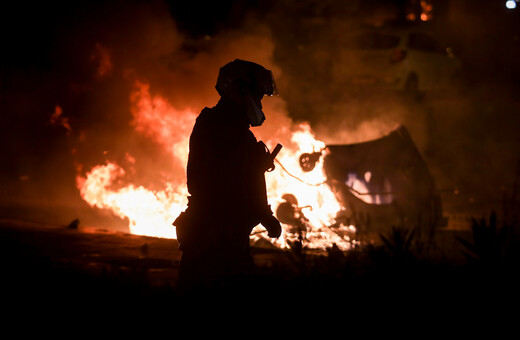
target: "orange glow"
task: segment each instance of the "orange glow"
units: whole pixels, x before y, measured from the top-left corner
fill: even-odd
[[[150,96],[150,84],[136,80],[135,85],[135,89],[129,98],[132,104],[131,111],[134,117],[133,124],[136,131],[153,140],[171,153],[173,159],[177,160],[184,165],[187,163],[189,147],[189,137],[197,115],[192,111],[187,110],[183,111],[176,110],[167,100],[160,96]]]
[[[112,71],[113,67],[110,54],[108,49],[99,44],[96,44],[94,52],[91,56],[91,60],[97,64],[97,75],[100,77],[107,75]]]
[[[77,176],[77,184],[82,198],[93,207],[112,210],[114,214],[122,218],[129,218],[129,229],[132,234],[153,236],[169,238],[176,238],[176,231],[171,226],[173,216],[177,216],[184,208],[187,202],[186,196],[187,192],[186,188],[170,186],[161,191],[153,191],[145,189],[141,186],[137,187],[131,184],[119,189],[114,189],[110,187],[118,180],[124,179],[125,173],[124,169],[114,163],[108,162],[106,164],[95,166],[85,177]]]
[[[64,117],[62,108],[58,105],[55,107],[55,111],[51,114],[50,121],[51,125],[61,126],[66,129],[68,133],[72,130],[69,122],[68,118]]]
[[[298,149],[283,148],[276,159],[294,176],[299,177],[300,181],[289,175],[279,166],[271,173],[267,174],[266,178],[269,201],[274,210],[283,201],[281,197],[287,193],[293,194],[298,199],[298,206],[302,207],[309,206],[303,211],[308,220],[307,229],[308,247],[313,248],[323,249],[336,243],[340,249],[347,250],[351,245],[350,237],[341,237],[329,227],[335,223],[335,218],[341,207],[334,195],[327,185],[323,184],[326,180],[323,170],[323,159],[322,157],[311,172],[303,172],[299,164],[299,156],[303,153],[310,153],[324,149],[326,144],[315,139],[308,124],[302,124],[296,127],[291,137],[291,141],[296,145]],[[292,239],[290,233],[286,232],[273,243],[283,248],[288,247],[287,241]],[[352,230],[353,226],[340,226],[338,231],[348,232]],[[286,231],[290,228],[284,225]]]
[[[422,0],[418,3],[421,7],[416,9],[417,3],[414,4],[413,8],[408,8],[408,12],[406,15],[406,19],[409,21],[414,21],[418,20],[425,21],[429,21],[433,19],[433,5],[430,0]]]
[[[433,16],[433,6],[430,1],[422,0],[420,3],[422,12],[420,16],[421,21],[427,21],[432,20]]]
[[[291,139],[278,155],[277,160],[298,180],[291,176],[278,165],[274,171],[266,174],[266,179],[269,202],[274,212],[283,201],[281,197],[288,192],[297,197],[299,206],[308,206],[304,213],[308,219],[305,246],[324,249],[334,243],[342,250],[349,250],[353,242],[349,237],[356,229],[352,226],[337,226],[330,228],[335,222],[335,216],[342,209],[331,190],[324,183],[326,179],[323,170],[322,157],[312,172],[303,172],[299,165],[299,156],[305,152],[318,152],[325,148],[325,144],[315,139],[308,123],[279,130],[284,136],[272,136],[264,141],[272,148],[280,140]],[[84,176],[78,174],[77,183],[82,198],[91,206],[112,211],[118,216],[129,220],[129,231],[134,234],[172,238],[176,238],[176,232],[171,222],[186,208],[188,194],[184,178],[178,178],[179,185],[168,182],[164,190],[154,191],[127,182],[125,169],[114,162],[107,161],[104,165],[95,166]],[[134,118],[132,123],[136,131],[153,140],[161,147],[168,151],[173,161],[179,163],[185,171],[189,148],[188,142],[197,114],[190,110],[177,110],[162,96],[150,94],[150,84],[138,80],[130,97],[131,109]],[[290,246],[287,241],[291,240],[290,227],[283,224],[284,232],[279,239],[271,241],[277,246],[283,248]],[[261,226],[257,226],[251,240],[267,237]],[[125,157],[132,165],[140,161],[127,153]]]

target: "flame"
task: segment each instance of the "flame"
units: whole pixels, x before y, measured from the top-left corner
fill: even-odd
[[[170,184],[162,191],[151,191],[141,186],[137,187],[131,184],[117,190],[110,187],[118,180],[124,178],[125,170],[113,162],[107,162],[107,164],[95,166],[85,177],[77,176],[77,182],[82,198],[93,207],[112,210],[117,216],[129,219],[129,229],[132,234],[153,236],[169,238],[176,238],[176,231],[171,225],[172,216],[177,216],[183,210],[187,203],[186,195],[188,191],[182,187],[176,187]]]
[[[324,150],[326,146],[323,142],[316,140],[308,124],[300,124],[292,134],[291,141],[296,145],[296,149],[282,149],[277,159],[283,166],[277,166],[275,170],[266,176],[268,196],[270,204],[276,206],[285,201],[281,197],[288,192],[297,198],[299,207],[308,207],[302,211],[307,219],[306,226],[306,244],[309,248],[324,249],[331,246],[334,242],[341,250],[348,250],[352,245],[351,235],[353,231],[353,226],[335,226],[337,214],[343,209],[334,194],[325,183],[326,179],[323,170],[323,156],[310,173],[302,171],[299,164],[299,156],[303,153],[311,153],[317,151]],[[291,235],[289,224],[284,226],[284,234],[273,243],[283,248],[289,247],[289,241],[293,241],[300,235]]]
[[[291,128],[290,144],[282,149],[276,160],[284,166],[277,166],[274,171],[266,175],[268,199],[274,211],[283,200],[282,196],[288,192],[297,197],[299,207],[305,207],[306,226],[305,241],[307,247],[325,249],[334,243],[342,250],[350,249],[353,243],[350,237],[355,230],[353,226],[338,225],[335,220],[338,213],[342,209],[331,190],[324,183],[326,179],[323,170],[323,159],[319,160],[312,172],[303,172],[299,165],[299,157],[300,153],[320,151],[325,148],[325,144],[315,138],[308,124],[301,124]],[[188,194],[185,177],[177,179],[180,184],[168,183],[163,190],[150,190],[144,187],[131,184],[122,185],[127,179],[125,169],[113,162],[107,160],[106,164],[93,167],[85,176],[78,175],[77,184],[82,198],[91,206],[103,209],[111,209],[118,217],[129,219],[129,231],[134,234],[171,238],[176,238],[176,232],[171,222],[186,208]],[[150,86],[147,82],[136,81],[135,88],[130,97],[134,119],[132,123],[136,131],[153,140],[172,155],[172,160],[182,166],[185,174],[185,167],[187,162],[189,137],[197,115],[189,110],[182,111],[175,109],[163,96],[150,94]],[[279,239],[271,241],[278,247],[290,247],[290,241],[296,237],[291,231],[291,226],[283,224],[284,232]],[[252,239],[267,238],[259,225]],[[265,142],[269,146],[274,145],[279,138],[275,136]],[[131,160],[132,165],[139,161],[127,153],[126,158]]]
[[[136,131],[152,139],[171,153],[172,157],[184,165],[188,162],[189,137],[197,115],[193,112],[188,110],[182,111],[177,110],[165,99],[159,95],[151,97],[149,90],[150,86],[147,82],[136,81],[135,86],[135,91],[131,94],[130,99],[133,104],[131,111],[134,117],[133,125]]]

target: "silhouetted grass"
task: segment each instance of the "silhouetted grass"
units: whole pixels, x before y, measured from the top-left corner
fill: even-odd
[[[379,235],[381,242],[359,246],[347,252],[343,252],[333,245],[324,256],[304,256],[306,250],[296,246],[290,255],[298,259],[298,267],[306,269],[293,271],[285,280],[276,282],[280,287],[299,294],[324,294],[329,297],[359,300],[370,299],[370,301],[391,299],[396,303],[425,299],[433,303],[436,298],[443,302],[450,298],[465,301],[468,305],[481,301],[504,301],[517,295],[520,272],[520,241],[513,227],[503,223],[499,223],[495,213],[491,213],[489,220],[473,219],[469,237],[465,238],[450,234],[454,242],[443,244],[443,239],[434,239],[426,246],[424,240],[420,239],[414,229],[401,226],[391,226],[387,232]],[[434,253],[442,251],[445,247],[457,247],[446,253],[460,252],[466,255],[463,262],[447,257],[441,257]]]
[[[379,235],[380,242],[358,246],[346,252],[333,245],[321,254],[306,249],[301,242],[295,242],[289,250],[262,250],[262,256],[273,256],[270,265],[262,266],[250,277],[235,284],[213,287],[200,297],[219,297],[221,301],[234,296],[240,299],[252,299],[261,303],[268,301],[281,301],[288,306],[299,303],[360,303],[388,301],[397,304],[406,302],[452,298],[475,302],[481,299],[507,299],[517,291],[520,263],[518,233],[508,224],[500,221],[494,213],[487,219],[473,219],[470,234],[466,238],[451,236],[456,240],[448,246],[458,245],[465,256],[463,263],[447,258],[432,257],[415,230],[401,226],[389,227],[388,232]],[[117,270],[119,263],[113,263],[111,269],[93,274],[85,271],[73,262],[56,263],[28,247],[18,244],[18,239],[5,238],[3,250],[4,291],[12,291],[11,297],[14,301],[40,298],[46,303],[52,304],[58,297],[71,304],[88,305],[94,303],[126,306],[129,301],[138,305],[158,305],[180,301],[188,303],[193,296],[185,297],[174,286],[155,286],[148,282],[146,262],[141,261],[143,266],[125,265],[126,270]],[[443,249],[448,244],[435,244],[436,249]]]

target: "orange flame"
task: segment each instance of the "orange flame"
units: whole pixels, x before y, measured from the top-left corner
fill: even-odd
[[[136,89],[131,95],[130,99],[133,105],[131,110],[135,120],[131,123],[135,126],[136,131],[150,138],[169,151],[174,159],[178,160],[181,164],[185,165],[188,159],[189,137],[197,115],[191,111],[181,111],[177,110],[165,99],[160,96],[156,96],[152,97],[149,92],[150,84],[139,81],[136,81]]]
[[[107,162],[107,164],[94,167],[85,177],[77,176],[77,182],[82,198],[93,207],[112,210],[118,217],[130,219],[129,227],[131,234],[145,235],[170,238],[176,238],[176,231],[171,225],[172,216],[177,216],[184,208],[187,203],[186,196],[187,192],[186,188],[169,185],[165,190],[154,192],[146,189],[141,186],[136,187],[132,184],[117,190],[110,188],[115,181],[124,177],[125,171],[115,163]]]

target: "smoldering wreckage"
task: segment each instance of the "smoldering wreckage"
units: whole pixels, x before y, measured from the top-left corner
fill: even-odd
[[[331,230],[340,225],[354,226],[356,237],[365,241],[377,239],[379,235],[388,233],[392,226],[401,226],[413,231],[422,237],[431,237],[436,229],[447,226],[447,218],[443,216],[441,197],[427,165],[413,141],[405,126],[399,125],[387,135],[377,139],[353,144],[338,144],[328,145],[322,150],[312,153],[302,153],[298,160],[303,171],[313,171],[316,163],[323,157],[323,168],[326,178],[326,183],[334,192],[342,206],[336,217],[336,223],[330,226]],[[288,193],[282,197],[286,200],[279,205],[276,211],[277,217],[281,222],[291,226],[291,230],[304,235],[306,228],[305,208],[311,209],[312,207],[299,207],[297,198]]]

